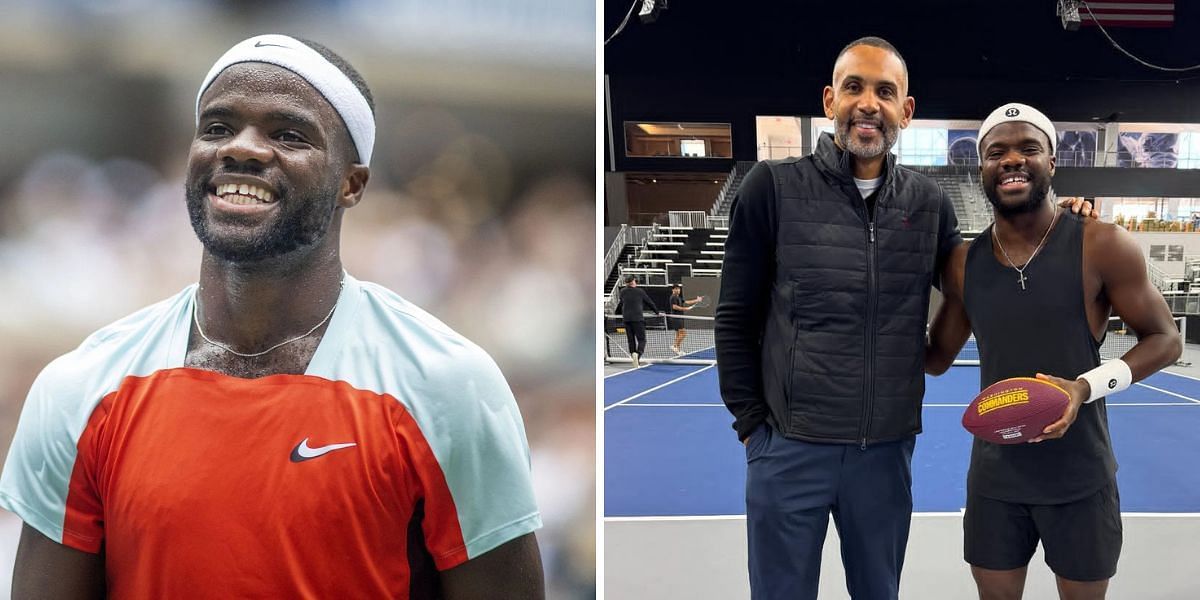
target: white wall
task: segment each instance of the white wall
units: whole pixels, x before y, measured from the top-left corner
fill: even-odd
[[[1161,270],[1166,276],[1182,278],[1184,274],[1184,261],[1149,261],[1150,245],[1182,245],[1185,259],[1192,257],[1200,257],[1200,233],[1158,232],[1131,232],[1141,248],[1149,263]]]

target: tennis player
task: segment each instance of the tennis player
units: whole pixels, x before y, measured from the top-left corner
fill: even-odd
[[[1115,461],[1108,429],[1105,399],[1177,360],[1183,345],[1166,303],[1147,277],[1145,259],[1134,238],[1121,227],[1074,215],[1056,205],[1051,183],[1055,170],[1056,131],[1050,119],[1033,107],[1012,102],[995,109],[982,124],[978,137],[982,184],[996,221],[971,243],[953,249],[941,284],[945,297],[933,323],[926,355],[926,370],[937,375],[946,370],[973,330],[981,357],[981,388],[1006,378],[1036,375],[1068,390],[1071,399],[1063,416],[1029,444],[999,445],[975,439],[971,454],[964,519],[965,553],[982,599],[1021,599],[1028,564],[1040,540],[1063,599],[1101,599],[1115,571],[1123,542]],[[1121,358],[1100,364],[1099,350],[1113,311],[1138,333],[1138,343]]]
[[[534,531],[542,524],[532,493],[528,448],[518,407],[502,374],[483,350],[391,291],[346,274],[339,258],[339,234],[344,213],[362,200],[376,131],[371,91],[350,64],[319,44],[281,35],[259,35],[237,44],[216,61],[199,88],[186,179],[187,212],[203,246],[199,283],[100,330],[42,370],[29,393],[0,481],[0,505],[24,519],[13,579],[13,598],[377,598],[522,599],[543,597],[542,571]]]
[[[676,315],[680,315],[692,310],[696,304],[701,303],[702,297],[698,297],[688,300],[684,300],[682,296],[682,285],[677,283],[672,286],[671,295],[669,301],[669,309],[671,314]],[[668,320],[670,328],[676,331],[675,339],[671,349],[677,355],[683,354],[682,349],[683,342],[687,334],[686,327],[686,323],[684,319],[672,318]]]

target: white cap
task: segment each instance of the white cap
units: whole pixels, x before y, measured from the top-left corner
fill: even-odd
[[[1008,103],[997,108],[989,114],[979,129],[978,139],[978,151],[982,163],[983,149],[983,140],[987,133],[1000,124],[1010,122],[1024,122],[1032,125],[1047,135],[1050,145],[1050,155],[1055,154],[1057,141],[1056,129],[1050,119],[1038,110],[1025,104],[1017,103]]]

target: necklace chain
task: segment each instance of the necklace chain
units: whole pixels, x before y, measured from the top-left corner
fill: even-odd
[[[1053,219],[1047,228],[1040,242],[1023,266],[1017,267],[1005,250],[997,233],[992,236],[1004,256],[1012,268],[1013,268],[1019,273],[1019,281],[1023,290],[1025,287],[1025,282],[1024,271],[1032,262],[1043,247],[1047,239],[1049,234],[1057,220],[1059,212],[1056,208]]]
[[[265,350],[254,353],[243,353],[235,350],[229,346],[215,341],[208,337],[203,330],[198,315],[198,299],[195,299],[193,305],[193,318],[198,332],[203,340],[209,344],[235,355],[246,358],[251,358],[261,356],[281,347],[308,337],[329,320],[336,309],[338,303],[335,299],[334,305],[323,319],[305,333],[278,343]],[[339,299],[341,290],[344,285],[344,276],[339,285]]]

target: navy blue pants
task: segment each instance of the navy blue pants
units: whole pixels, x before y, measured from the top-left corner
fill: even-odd
[[[869,445],[865,450],[857,445],[822,444],[786,439],[765,422],[749,436],[746,447],[748,465],[746,489],[750,580],[753,600],[817,599],[821,554],[831,513],[839,535],[847,588],[851,598],[877,600],[897,598],[912,510],[911,465],[915,436],[894,442]]]

